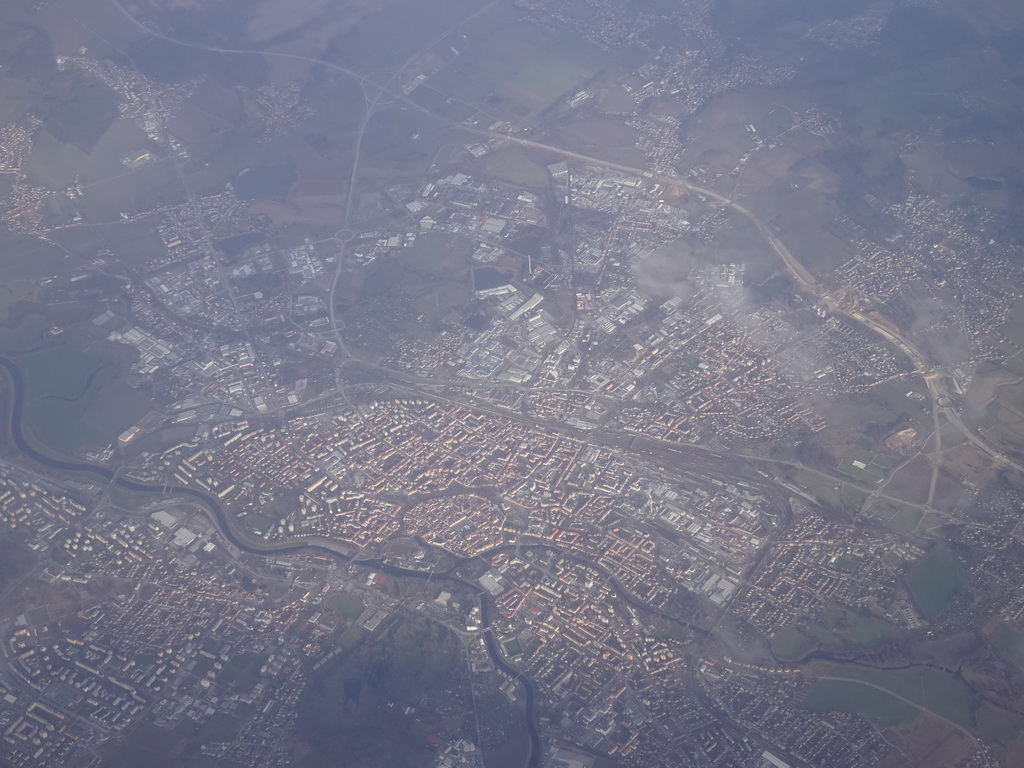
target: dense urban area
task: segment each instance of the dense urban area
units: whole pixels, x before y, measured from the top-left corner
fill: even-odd
[[[1024,164],[1020,151],[1024,15],[1012,2],[660,0],[294,0],[11,0],[0,12],[0,521],[0,765],[13,766],[564,768],[1019,766],[1024,754]]]

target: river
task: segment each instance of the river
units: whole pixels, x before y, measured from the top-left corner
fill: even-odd
[[[399,577],[452,581],[465,585],[476,591],[476,586],[453,575],[455,568],[470,558],[457,558],[457,564],[447,571],[439,573],[402,568],[378,559],[358,561],[326,545],[310,541],[268,542],[251,543],[234,528],[228,515],[217,499],[200,491],[180,485],[153,485],[130,480],[105,467],[82,462],[74,462],[54,458],[36,449],[25,437],[22,427],[25,388],[23,376],[14,362],[0,355],[0,367],[7,373],[11,386],[9,431],[15,445],[21,452],[39,464],[62,471],[88,473],[130,491],[164,495],[168,493],[197,500],[211,514],[222,536],[241,551],[258,555],[276,554],[312,549],[325,552],[358,566],[387,573]],[[539,768],[542,751],[542,746],[536,719],[537,688],[533,680],[506,662],[491,631],[490,607],[487,598],[481,597],[481,625],[484,630],[485,645],[496,667],[522,684],[525,694],[524,720],[531,746],[525,768]]]

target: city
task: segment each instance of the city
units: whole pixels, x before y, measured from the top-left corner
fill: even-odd
[[[436,8],[393,0],[405,22],[357,4],[298,3],[288,20],[276,0],[253,4],[102,0],[71,30],[65,0],[23,4],[0,31],[0,336],[5,432],[0,459],[0,763],[13,766],[429,766],[433,768],[675,766],[1012,766],[1024,749],[1024,568],[1022,536],[1024,281],[1018,225],[1019,179],[997,164],[1019,162],[989,104],[1015,98],[986,84],[1016,70],[977,53],[1005,43],[983,20],[964,21],[957,4],[863,3],[861,10],[743,14],[739,3],[437,0]],[[971,70],[984,88],[953,78],[948,102],[913,100],[955,66]],[[899,74],[857,74],[843,62],[884,55]],[[833,95],[830,76],[853,95]]]

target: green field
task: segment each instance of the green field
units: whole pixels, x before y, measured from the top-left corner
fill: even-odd
[[[921,112],[929,108],[934,93],[961,88],[969,87],[973,77],[972,66],[965,66],[963,60],[950,59],[940,62],[934,62],[924,68],[914,68],[885,73],[876,79],[867,79],[852,87],[845,98],[865,121],[877,128],[890,124],[905,125],[919,119]]]
[[[828,680],[820,680],[810,689],[802,704],[804,708],[817,713],[822,713],[837,710],[863,715],[879,725],[890,726],[911,718],[917,714],[917,710],[910,705],[882,691],[852,682]]]
[[[852,485],[837,479],[833,479],[820,473],[804,469],[797,469],[793,476],[794,483],[805,489],[822,502],[828,505],[852,515],[860,511],[867,497],[867,493]]]
[[[0,229],[0,280],[5,282],[12,279],[51,276],[61,270],[65,263],[65,254],[57,247],[33,236],[15,234],[5,229]]]
[[[373,636],[362,634],[363,642],[348,647],[313,677],[299,704],[298,732],[313,749],[297,763],[301,768],[429,765],[432,739],[445,739],[469,712],[461,674],[463,663],[459,642],[442,627],[418,618],[393,623]],[[405,715],[406,707],[415,707],[415,714]]]
[[[428,272],[434,272],[442,268],[447,272],[454,271],[464,271],[466,267],[464,257],[459,259],[453,263],[443,264],[446,256],[452,248],[452,238],[449,234],[435,233],[425,233],[418,236],[413,246],[402,250],[399,259],[404,268]]]
[[[879,670],[850,665],[837,665],[829,670],[828,677],[849,678],[871,684],[867,685],[841,680],[821,680],[812,688],[803,706],[816,711],[838,709],[863,714],[879,723],[890,724],[899,721],[891,719],[901,713],[900,720],[911,714],[914,708],[909,704],[885,693],[881,688],[951,721],[968,730],[974,727],[973,698],[968,688],[959,680],[951,675],[930,668],[922,667],[906,670]]]
[[[29,403],[24,414],[27,427],[41,442],[59,453],[72,454],[83,447],[103,448],[111,442],[96,430],[82,423],[80,419],[80,409],[73,403],[57,400],[36,400]]]
[[[54,242],[75,256],[87,258],[94,256],[98,251],[107,246],[107,242],[103,238],[98,227],[69,227],[55,230],[48,235]]]
[[[131,172],[121,161],[122,157],[130,153],[140,154],[144,151],[155,150],[156,146],[151,144],[145,132],[130,120],[118,120],[111,125],[91,151],[87,160],[80,169],[82,179],[88,184],[124,176]],[[159,157],[158,151],[153,155]]]
[[[1021,669],[1024,669],[1024,635],[1005,624],[1001,624],[991,633],[991,640],[1004,657]]]
[[[117,119],[120,100],[118,94],[90,75],[83,74],[81,70],[60,72],[50,83],[50,91],[37,108],[40,118],[49,132],[59,141],[66,144],[72,144],[86,152],[90,151],[109,126]]]
[[[812,630],[813,634],[827,643],[839,640],[855,645],[866,646],[874,645],[884,641],[893,640],[903,637],[903,632],[896,626],[885,620],[871,616],[867,616],[836,606],[829,606],[823,611],[821,624]]]
[[[262,157],[264,153],[258,140],[241,128],[215,133],[197,143],[192,159],[195,164],[203,166],[208,163],[210,167],[202,170],[202,178],[210,183],[225,183],[237,173],[249,166],[253,157]]]
[[[84,394],[90,377],[103,365],[103,360],[93,355],[68,346],[57,346],[26,356],[19,361],[19,366],[24,376],[30,398],[48,397],[77,398]]]
[[[923,456],[919,456],[895,472],[886,487],[887,493],[912,504],[923,504],[927,502],[929,494],[932,475],[932,466],[928,459]]]
[[[266,656],[254,653],[240,653],[230,658],[224,665],[217,677],[217,682],[222,685],[230,686],[234,691],[241,693],[249,692],[260,678],[260,669],[266,661]]]
[[[888,528],[899,533],[911,533],[916,529],[923,515],[922,510],[912,507],[901,507],[892,515],[886,523]]]
[[[123,431],[134,424],[153,408],[152,403],[140,393],[117,378],[108,360],[66,345],[49,348],[23,357],[17,362],[26,380],[27,402],[24,417],[26,427],[42,442],[60,453],[74,453],[84,446],[102,447],[108,445]]]
[[[446,124],[431,115],[404,109],[379,109],[372,117],[361,145],[360,176],[365,177],[380,176],[384,177],[417,175],[427,173],[438,151],[450,138]]]
[[[30,292],[35,284],[30,280],[4,280],[0,285],[0,323],[5,322],[9,316],[11,307],[20,299]]]
[[[163,256],[167,253],[167,249],[156,233],[155,228],[159,222],[153,217],[126,224],[116,224],[104,225],[97,228],[98,233],[121,260],[130,265],[139,266],[150,260]]]
[[[899,639],[904,635],[903,631],[889,622],[873,616],[866,616],[839,606],[827,606],[822,613],[821,620],[801,630],[792,626],[782,627],[770,639],[772,650],[779,659],[790,661],[799,659],[815,649],[835,649],[850,645],[860,647],[868,647]]]
[[[949,549],[943,546],[934,550],[915,564],[907,577],[907,582],[915,600],[928,620],[932,620],[938,616],[967,583],[970,575],[957,556]]]
[[[415,0],[399,0],[379,12],[363,17],[355,28],[335,39],[324,58],[333,59],[347,66],[366,71],[391,69],[406,61],[409,56],[430,43],[446,30],[450,30],[487,4],[481,0],[437,0],[428,4]],[[461,43],[454,34],[441,48]],[[395,24],[395,19],[402,19],[402,24]]]
[[[135,423],[153,409],[153,405],[145,396],[122,381],[116,380],[107,380],[98,389],[81,416],[83,423],[113,438]]]
[[[25,317],[15,327],[0,326],[0,352],[7,354],[26,352],[38,348],[43,342],[45,333],[49,327],[45,317],[37,314],[32,314]]]
[[[575,37],[558,36],[539,30],[535,26],[509,21],[478,37],[471,37],[461,54],[427,82],[428,88],[416,93],[416,100],[429,99],[431,90],[453,95],[485,111],[488,116],[519,122],[526,117],[535,117],[561,97],[569,95],[588,81],[607,64],[600,51]]]
[[[815,649],[816,645],[809,640],[805,635],[794,627],[784,627],[776,632],[770,639],[771,648],[777,657],[784,660],[797,660]]]
[[[686,643],[691,641],[694,637],[692,632],[678,623],[666,620],[656,619],[652,621],[652,626],[654,630],[654,636],[659,639],[674,641],[680,643]]]
[[[362,599],[357,595],[346,593],[337,593],[329,595],[324,603],[325,608],[339,617],[348,623],[356,621],[365,609],[365,605]]]
[[[988,705],[983,705],[977,710],[976,717],[979,733],[987,741],[1007,746],[1017,739],[1024,731],[1024,718],[1001,709]]]
[[[927,389],[918,381],[893,380],[883,382],[873,387],[867,392],[856,395],[854,401],[861,416],[860,425],[861,429],[872,423],[878,425],[887,433],[906,427],[915,427],[920,432],[926,432],[931,426],[931,414],[924,402],[907,397],[907,392],[914,392],[928,397]]]
[[[63,143],[46,131],[42,131],[34,146],[26,164],[26,168],[30,179],[39,184],[54,189],[61,189],[72,183],[89,156],[82,150],[72,144]]]

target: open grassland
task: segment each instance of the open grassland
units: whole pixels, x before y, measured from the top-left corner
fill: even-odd
[[[0,280],[4,281],[22,278],[36,278],[50,276],[60,271],[66,263],[65,254],[56,246],[33,236],[16,234],[4,229],[0,229]]]
[[[1008,747],[1021,737],[1024,732],[1024,719],[1020,716],[989,705],[983,705],[977,710],[976,717],[979,733],[986,741]]]
[[[104,363],[103,359],[91,354],[69,346],[58,346],[49,348],[23,358],[19,362],[19,366],[25,378],[30,398],[56,397],[72,400],[78,398],[86,391],[90,379]]]
[[[86,447],[101,448],[109,443],[102,434],[86,425],[79,420],[80,410],[74,404],[63,401],[51,401],[37,400],[29,403],[25,412],[26,427],[37,439],[53,451],[62,454],[74,454],[79,448]]]
[[[117,120],[108,127],[94,145],[86,151],[74,144],[61,142],[48,131],[41,131],[36,140],[26,165],[29,178],[34,182],[55,190],[60,190],[77,181],[86,186],[117,178],[126,178],[133,173],[121,162],[121,158],[132,153],[140,153],[154,149],[145,133],[132,122],[127,120]]]
[[[17,301],[31,292],[34,286],[34,281],[28,280],[5,280],[0,283],[0,323],[4,323],[8,319],[11,308]]]
[[[65,345],[48,348],[23,357],[18,362],[26,381],[27,390],[26,427],[40,441],[52,450],[72,455],[85,446],[104,447],[153,408],[152,404],[140,393],[117,378],[113,359]]]
[[[298,764],[304,768],[327,766],[346,768],[369,765],[408,765],[429,764],[430,742],[457,725],[457,717],[438,715],[440,709],[452,714],[462,707],[464,694],[460,670],[463,662],[457,640],[444,629],[423,619],[393,621],[372,638],[360,633],[354,645],[348,646],[316,676],[301,700],[298,733],[309,751]],[[403,714],[408,706],[416,707],[415,717]]]
[[[856,646],[871,646],[901,638],[905,633],[890,622],[877,617],[865,615],[836,606],[829,606],[823,610],[821,623],[815,629],[815,634],[829,643],[836,640]]]
[[[88,154],[100,138],[117,118],[120,99],[118,94],[96,79],[80,70],[69,70],[57,73],[50,81],[47,93],[35,108],[47,131],[59,142],[73,145]]]
[[[816,649],[835,650],[852,647],[863,650],[886,644],[904,637],[905,633],[892,623],[878,617],[860,614],[837,606],[829,606],[824,609],[820,620],[799,629],[794,626],[783,627],[770,638],[772,650],[779,659],[793,661],[801,659],[808,653]]]
[[[1000,624],[991,632],[991,640],[1004,659],[1024,670],[1024,633],[1015,630],[1005,624]]]
[[[886,689],[953,722],[966,729],[973,728],[973,698],[968,688],[958,679],[951,675],[927,667],[905,670],[879,670],[843,665],[832,668],[829,675],[857,679]]]
[[[812,687],[803,701],[803,707],[813,712],[821,713],[838,710],[863,715],[879,725],[890,726],[908,719],[916,715],[917,711],[914,707],[880,690],[849,681],[821,680]]]
[[[826,678],[848,678],[844,680],[822,679],[813,686],[804,701],[803,706],[816,712],[840,710],[862,714],[882,725],[892,725],[914,715],[916,710],[909,702],[928,710],[968,730],[974,727],[973,698],[968,688],[959,680],[951,675],[926,667],[904,670],[890,670],[872,669],[850,665],[836,665],[828,671]]]
[[[899,469],[892,477],[886,488],[887,493],[913,504],[924,504],[928,499],[932,470],[931,464],[925,457],[920,456]]]
[[[337,593],[328,596],[324,603],[324,607],[347,623],[351,623],[357,620],[362,613],[365,607],[363,600],[356,595],[347,593]]]
[[[969,578],[969,573],[954,553],[944,545],[935,549],[915,564],[907,577],[907,582],[915,600],[926,617],[930,620],[938,616],[967,583]]]
[[[149,217],[131,223],[102,225],[96,228],[97,233],[120,260],[131,266],[138,267],[153,259],[161,257],[167,253],[167,249],[156,233],[156,227],[159,223],[158,217]]]
[[[816,644],[810,641],[804,634],[794,627],[782,627],[770,639],[770,643],[773,653],[782,660],[797,660],[803,657],[808,653],[816,649]]]
[[[485,118],[507,120],[513,122],[532,121],[563,96],[570,96],[607,66],[607,61],[596,48],[574,37],[555,35],[523,23],[509,20],[467,40],[460,46],[460,53],[420,88],[426,93],[416,95],[417,99],[434,91],[452,95],[478,109]]]
[[[892,515],[886,522],[886,526],[892,530],[902,534],[911,533],[915,531],[924,514],[922,510],[914,507],[904,506],[895,509]]]
[[[46,318],[38,314],[29,314],[13,326],[5,325],[0,326],[0,353],[7,354],[15,354],[22,353],[37,349],[43,344],[45,334],[48,328]]]
[[[368,124],[361,146],[360,163],[360,174],[387,177],[404,177],[427,173],[437,153],[451,138],[446,124],[432,116],[406,109],[389,108],[376,111]]]
[[[793,475],[793,482],[806,490],[822,502],[834,508],[852,515],[860,511],[867,496],[866,492],[852,485],[809,470],[797,469]]]
[[[418,0],[397,0],[382,10],[363,17],[358,26],[335,38],[322,57],[359,71],[394,70],[423,48],[432,45],[457,46],[462,41],[458,33],[451,34],[451,30],[488,4],[485,0],[439,0],[426,4]],[[396,24],[394,19],[402,19],[402,24]]]

